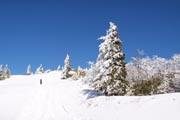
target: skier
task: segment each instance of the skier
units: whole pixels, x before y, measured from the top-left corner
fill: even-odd
[[[40,79],[40,85],[42,85],[42,79]]]

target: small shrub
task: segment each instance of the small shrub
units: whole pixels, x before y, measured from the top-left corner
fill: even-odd
[[[130,88],[132,91],[133,95],[139,96],[148,95],[156,94],[160,93],[158,91],[158,86],[162,85],[160,84],[162,83],[160,78],[156,77],[152,77],[152,79],[148,80],[142,80],[134,81],[132,87]]]
[[[0,76],[0,80],[5,80],[5,77],[4,76]]]

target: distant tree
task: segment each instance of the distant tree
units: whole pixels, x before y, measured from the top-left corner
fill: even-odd
[[[96,76],[98,72],[96,66],[96,64],[94,62],[90,61],[88,63],[90,67],[89,68],[86,72],[86,77],[85,75],[84,82],[87,83],[92,84],[94,79]]]
[[[10,68],[9,70],[7,63],[4,69],[4,77],[9,78],[10,76]]]
[[[85,70],[83,70],[79,65],[76,71],[75,69],[75,73],[72,75],[72,79],[77,80],[81,79],[81,78],[85,77],[86,73]]]
[[[3,67],[1,63],[0,68],[0,77],[3,76]]]
[[[39,74],[44,73],[44,70],[41,63],[40,65],[36,70],[36,74]]]
[[[1,63],[0,68],[0,80],[4,80],[5,79],[3,73],[3,67]]]
[[[31,75],[31,66],[29,64],[27,68],[27,73],[25,74],[30,75]]]
[[[60,71],[61,70],[61,66],[59,65],[58,64],[57,71]]]
[[[144,50],[141,50],[137,49],[137,55],[134,57],[132,57],[133,60],[132,61],[136,67],[138,69],[142,69],[140,68],[141,60],[141,59],[144,54]]]
[[[81,77],[81,75],[83,72],[82,68],[79,66],[78,65],[77,72],[78,77]]]
[[[67,55],[64,62],[64,66],[62,72],[62,79],[66,79],[66,78],[70,77],[69,71],[71,70],[70,60],[70,56],[67,54]]]
[[[107,95],[122,95],[126,94],[127,81],[125,81],[126,76],[126,72],[124,58],[125,60],[125,55],[122,50],[122,43],[118,35],[117,29],[118,29],[116,25],[114,23],[110,22],[110,27],[105,36],[98,38],[105,41],[99,45],[99,53],[96,64],[97,73],[93,81],[93,88],[94,86],[96,90],[101,91]]]

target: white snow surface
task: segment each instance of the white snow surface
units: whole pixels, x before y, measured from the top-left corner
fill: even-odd
[[[54,71],[49,73],[39,74],[27,76],[28,75],[15,75],[10,78],[6,80],[0,81],[0,120],[179,120],[180,108],[180,93],[166,94],[162,95],[146,96],[105,96],[101,94],[96,92],[91,88],[80,80],[78,81],[74,81],[71,79],[61,79],[61,72]],[[42,85],[38,84],[40,79],[42,79],[43,83]]]

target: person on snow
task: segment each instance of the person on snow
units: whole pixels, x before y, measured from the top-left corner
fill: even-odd
[[[42,85],[42,79],[40,79],[40,85]]]

